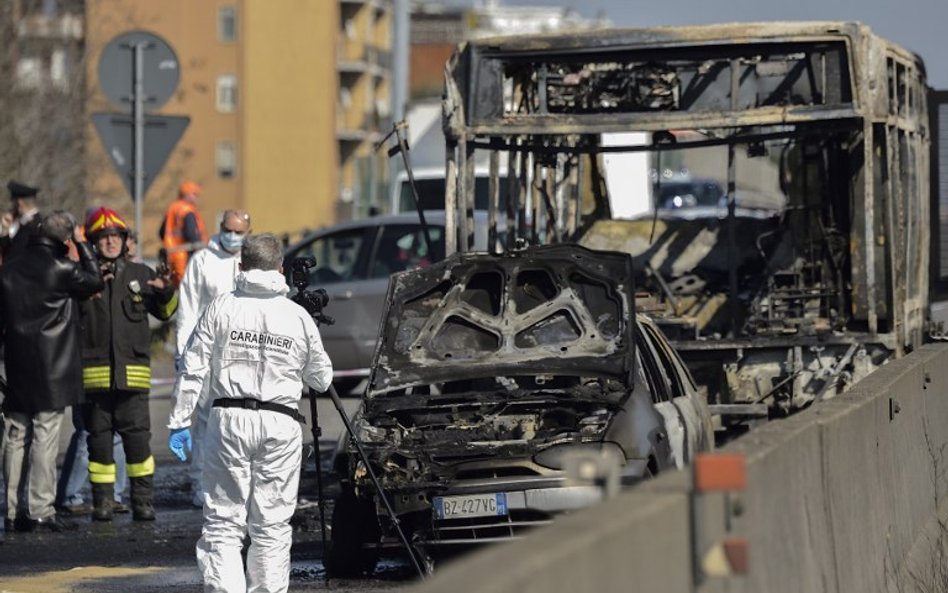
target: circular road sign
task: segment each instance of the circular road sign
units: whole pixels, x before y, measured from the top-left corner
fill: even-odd
[[[180,74],[179,62],[172,48],[162,39],[154,34],[142,31],[132,31],[120,35],[112,39],[103,50],[98,65],[99,82],[105,96],[115,105],[124,111],[131,111],[134,88],[134,64],[135,46],[139,44],[143,45],[143,85],[145,97],[145,110],[150,111],[159,108],[169,100],[178,85]]]

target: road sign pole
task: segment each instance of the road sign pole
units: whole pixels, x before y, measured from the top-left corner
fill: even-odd
[[[142,220],[142,215],[144,168],[144,106],[143,71],[145,43],[139,42],[134,44],[134,86],[133,109],[134,125],[133,129],[134,157],[134,168],[133,197],[135,209],[135,231],[139,237],[143,237]]]
[[[121,113],[93,113],[93,122],[107,152],[134,202],[134,224],[136,231],[141,234],[144,197],[187,127],[190,119],[183,116],[162,116],[145,114],[159,108],[171,98],[180,81],[179,63],[171,47],[160,37],[144,31],[130,31],[113,38],[101,53],[98,68],[99,83],[106,98],[121,109]]]

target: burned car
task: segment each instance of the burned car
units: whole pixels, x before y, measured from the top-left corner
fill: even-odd
[[[605,495],[600,485],[575,479],[569,465],[590,462],[606,469],[617,482],[630,484],[657,473],[684,465],[695,452],[712,447],[712,435],[706,399],[699,394],[682,362],[651,321],[634,313],[632,260],[628,254],[590,250],[576,245],[561,244],[511,251],[504,254],[458,253],[428,268],[393,275],[371,377],[353,429],[400,523],[418,554],[426,555],[436,547],[510,539],[531,527],[548,523],[555,514],[595,504]],[[399,545],[393,526],[359,456],[350,441],[339,451],[334,464],[344,486],[332,518],[332,537],[327,566],[336,576],[370,571],[382,547]]]

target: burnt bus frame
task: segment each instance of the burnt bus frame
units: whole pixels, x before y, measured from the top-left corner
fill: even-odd
[[[491,167],[490,245],[495,249],[512,249],[522,240],[534,243],[545,235],[536,231],[537,219],[553,210],[541,187],[528,187],[513,174],[503,180],[497,174],[500,154],[509,157],[508,170],[514,170],[513,159],[529,162],[535,174],[553,153],[588,153],[589,139],[605,132],[689,130],[757,131],[851,125],[860,134],[863,159],[859,177],[851,182],[854,221],[850,233],[852,318],[860,322],[860,331],[843,341],[878,343],[898,357],[922,343],[927,322],[930,271],[931,203],[930,122],[924,64],[918,56],[878,36],[859,23],[824,22],[818,23],[780,23],[621,30],[564,35],[485,39],[461,44],[446,66],[443,125],[446,137],[446,252],[465,251],[472,245],[472,195],[475,151],[488,149]],[[758,49],[794,51],[808,45],[845,48],[845,71],[839,80],[846,88],[812,97],[813,104],[775,104],[749,107],[738,104],[741,81],[737,59],[731,64],[731,108],[693,112],[679,110],[596,113],[507,113],[497,104],[497,83],[510,68],[555,60],[605,61],[615,63],[645,55],[659,63],[663,54],[676,57],[709,48],[719,55],[752,56]],[[592,190],[598,204],[585,212],[578,192],[564,205],[569,214],[559,218],[563,225],[544,236],[553,240],[569,240],[589,217],[609,216],[602,192]],[[511,195],[506,213],[499,210],[496,197],[500,183],[510,183]],[[768,348],[759,339],[752,344],[737,337],[736,342],[716,344],[732,354],[744,346]],[[499,220],[506,216],[507,242],[501,247],[496,229]],[[736,135],[723,142],[733,145],[743,141]],[[711,345],[690,344],[703,352]],[[562,138],[577,139],[565,147]]]

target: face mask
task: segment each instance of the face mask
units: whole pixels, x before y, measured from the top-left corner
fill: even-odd
[[[219,240],[222,248],[228,252],[235,253],[240,249],[244,241],[244,235],[234,232],[226,232],[219,235]]]

